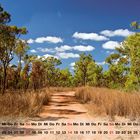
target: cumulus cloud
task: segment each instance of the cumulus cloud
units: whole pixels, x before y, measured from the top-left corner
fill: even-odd
[[[58,47],[55,48],[55,50],[59,52],[63,52],[66,51],[74,49],[70,46],[66,45]]]
[[[36,53],[38,52],[34,49],[30,50],[31,53]]]
[[[43,55],[44,58],[53,57],[58,59],[58,57],[54,55],[48,54]]]
[[[42,43],[47,42],[57,44],[58,43],[62,43],[63,41],[63,39],[59,37],[52,36],[48,36],[46,37],[39,37],[34,40],[32,39],[30,39],[27,41],[29,44],[34,43]]]
[[[36,43],[43,43],[45,42],[56,43],[54,44],[58,43],[62,43],[63,41],[61,38],[57,37],[48,36],[46,37],[40,37],[35,40]]]
[[[105,65],[106,64],[104,60],[103,62],[96,62],[97,65]]]
[[[28,41],[27,39],[27,43],[31,44],[35,42],[34,41],[33,39],[29,39]]]
[[[71,46],[66,45],[58,47],[54,48],[57,50],[55,51],[62,52],[70,50],[84,51],[91,51],[95,49],[94,47],[89,45],[87,46],[79,45],[75,46]]]
[[[73,63],[70,63],[70,69],[73,70],[74,70],[75,62],[71,62]]]
[[[118,29],[113,31],[111,30],[106,30],[99,32],[103,35],[109,37],[119,36],[126,37],[131,35],[135,33],[131,31],[130,31],[127,29]]]
[[[74,50],[83,51],[91,51],[95,49],[94,47],[89,45],[88,46],[84,46],[80,45],[78,46],[74,46],[73,48]]]
[[[41,47],[37,48],[40,52],[45,52],[43,53],[48,52],[54,53],[53,52],[55,51],[52,49],[46,48],[42,48]]]
[[[88,40],[101,41],[110,40],[106,37],[101,35],[99,35],[95,33],[81,33],[75,32],[73,35],[73,37],[77,39]]]
[[[68,53],[62,52],[57,54],[58,57],[63,59],[74,58],[78,58],[79,56],[79,54],[72,53]]]
[[[44,60],[45,59],[49,57],[53,57],[58,59],[58,57],[54,55],[48,54],[46,54],[42,56],[38,55],[37,58],[40,59]]]
[[[36,58],[40,59],[40,58],[44,59],[49,57],[53,57],[59,59],[63,59],[74,58],[78,58],[79,56],[79,54],[72,53],[68,53],[62,52],[63,53],[58,53],[54,55],[48,54],[46,54],[42,56],[38,55],[38,57]]]
[[[75,62],[73,62],[69,65],[72,67],[76,66],[75,65]]]
[[[109,41],[105,43],[101,46],[105,49],[107,49],[114,50],[117,46],[118,48],[120,44],[118,43],[120,42],[115,41]]]

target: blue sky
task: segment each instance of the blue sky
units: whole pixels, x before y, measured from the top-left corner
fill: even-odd
[[[106,69],[106,65],[104,63],[105,58],[110,54],[114,52],[114,48],[129,35],[133,34],[130,24],[132,21],[139,20],[140,6],[140,0],[21,0],[14,0],[10,1],[6,0],[1,0],[2,5],[12,16],[12,22],[9,24],[20,26],[26,26],[29,32],[23,39],[27,39],[31,49],[28,53],[46,57],[50,55],[54,56],[62,60],[61,68],[70,67],[68,68],[72,69],[73,64],[78,58],[80,53],[84,52],[92,54],[94,59]]]

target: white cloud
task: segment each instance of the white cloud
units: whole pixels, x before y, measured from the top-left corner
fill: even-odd
[[[30,50],[31,53],[36,53],[38,52],[34,49]]]
[[[105,65],[106,64],[104,60],[103,62],[96,62],[97,65]]]
[[[55,51],[62,52],[70,50],[84,51],[91,51],[95,49],[94,47],[89,45],[87,46],[79,45],[75,46],[71,46],[65,45],[63,46],[54,48],[57,50]]]
[[[78,58],[79,56],[79,54],[69,53],[61,52],[63,53],[57,53],[56,55],[46,54],[42,56],[38,55],[38,59],[42,58],[43,59],[50,57],[53,57],[59,59],[63,59],[74,58]]]
[[[101,46],[105,49],[109,49],[112,50],[116,48],[117,46],[118,48],[120,44],[118,43],[120,42],[114,41],[109,41],[105,43]]]
[[[31,44],[35,42],[34,41],[33,39],[29,39],[28,41],[27,39],[27,43]]]
[[[53,49],[45,48],[39,48],[41,47],[37,48],[39,51],[44,52],[54,52],[54,50]]]
[[[89,45],[88,46],[84,46],[80,45],[78,46],[74,46],[73,48],[74,50],[83,51],[91,51],[95,49],[94,47]]]
[[[69,65],[72,67],[76,66],[75,65],[75,62],[73,62]]]
[[[75,62],[72,62],[70,65],[70,69],[73,70],[74,70]]]
[[[58,57],[54,55],[48,54],[46,54],[42,56],[38,55],[37,58],[40,59],[44,60],[49,57],[53,57],[58,59]]]
[[[42,43],[47,42],[57,44],[58,43],[62,43],[63,41],[63,39],[59,37],[49,36],[45,37],[39,37],[34,40],[32,39],[30,39],[27,41],[29,44],[34,43]]]
[[[73,48],[71,46],[65,45],[63,46],[58,47],[54,48],[56,49],[56,51],[60,52],[69,51],[67,50],[72,50]]]
[[[48,58],[49,57],[53,57],[58,59],[58,57],[54,55],[46,54],[44,55],[43,56],[43,57]]]
[[[45,42],[56,43],[54,44],[58,43],[62,43],[63,41],[60,37],[56,37],[48,36],[46,37],[40,37],[35,40],[36,43],[43,43]]]
[[[88,40],[101,41],[110,40],[106,37],[101,35],[99,35],[95,33],[81,33],[75,32],[73,35],[74,38],[79,39]]]
[[[58,57],[63,59],[74,58],[78,58],[79,56],[79,54],[72,53],[68,53],[62,52],[63,53],[58,53],[57,55]]]
[[[126,37],[131,35],[135,33],[131,31],[130,31],[127,29],[118,29],[113,31],[111,30],[106,30],[99,32],[103,35],[109,37],[119,36]]]

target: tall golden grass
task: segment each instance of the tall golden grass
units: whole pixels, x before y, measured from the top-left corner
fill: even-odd
[[[74,87],[49,87],[49,90],[52,92],[62,92],[75,91],[76,88]]]
[[[49,104],[48,103],[50,99],[50,94],[48,90],[49,89],[43,89],[37,92],[31,91],[29,91],[25,93],[19,93],[21,94],[14,92],[13,93],[11,92],[5,93],[5,95],[0,95],[0,117],[8,116],[14,117],[12,116],[23,117],[28,117],[37,115],[41,110],[43,105]]]
[[[86,87],[81,87],[83,88],[78,88],[75,95],[77,99],[84,103],[89,103],[90,107],[91,110],[99,115],[99,113],[108,115],[112,117],[117,116],[131,117],[131,119],[135,119],[140,117],[140,93],[127,93],[117,90],[110,89],[104,88]]]

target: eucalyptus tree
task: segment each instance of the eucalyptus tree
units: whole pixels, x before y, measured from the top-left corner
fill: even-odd
[[[24,40],[18,39],[16,42],[16,46],[15,51],[14,49],[16,56],[17,54],[18,60],[18,66],[19,72],[21,72],[22,66],[22,61],[27,52],[29,48],[29,47],[26,41]]]
[[[128,72],[129,68],[128,67],[128,62],[127,58],[118,53],[113,53],[115,54],[112,54],[108,57],[106,58],[106,62],[109,66],[109,67],[108,71],[105,71],[104,74],[104,80],[105,86],[112,88],[117,88],[126,86],[125,85],[126,79]]]
[[[14,56],[14,51],[16,47],[16,41],[18,37],[22,34],[26,34],[27,33],[26,28],[19,28],[15,26],[11,26],[6,24],[9,23],[11,18],[10,19],[10,14],[9,14],[2,9],[4,8],[0,8],[0,18],[1,16],[0,25],[0,62],[2,66],[3,70],[3,80],[2,85],[3,83],[2,88],[2,94],[4,94],[6,86],[7,69],[11,61],[13,60]]]
[[[67,87],[73,86],[73,77],[71,73],[67,67],[66,69],[64,69],[60,70],[60,75],[58,83],[58,86]]]
[[[47,82],[45,82],[48,87],[51,86],[56,86],[57,84],[57,82],[60,76],[59,68],[56,66],[58,66],[62,63],[61,62],[59,59],[52,57],[48,57],[43,60],[45,68],[45,81]]]
[[[140,23],[138,21],[134,21],[131,23],[131,27],[136,30],[139,29],[140,29]]]
[[[24,66],[21,72],[21,82],[19,86],[23,88],[25,92],[26,90],[27,89],[29,88],[29,85],[31,81],[30,77],[31,77],[32,64],[37,58],[37,57],[33,55],[29,55],[27,54],[23,57],[24,65]]]
[[[33,88],[35,90],[43,87],[44,83],[45,73],[45,67],[43,61],[40,59],[41,60],[37,59],[33,61],[32,64],[32,68],[30,76],[30,81]]]
[[[121,54],[126,56],[128,59],[130,67],[130,72],[129,74],[125,85],[127,89],[135,89],[139,88],[140,84],[140,33],[136,33],[130,36],[123,42],[122,47],[117,50],[121,53]]]
[[[87,84],[88,76],[87,72],[88,70],[88,66],[93,60],[91,55],[89,54],[90,55],[86,55],[85,53],[81,53],[83,54],[80,54],[80,57],[78,61],[76,62],[75,63],[74,70],[75,74],[74,79],[75,77],[75,84],[78,85],[86,86]]]
[[[87,66],[87,78],[88,80],[87,81],[88,85],[93,86],[101,86],[102,84],[102,75],[103,67],[95,63],[97,62],[93,61]]]

